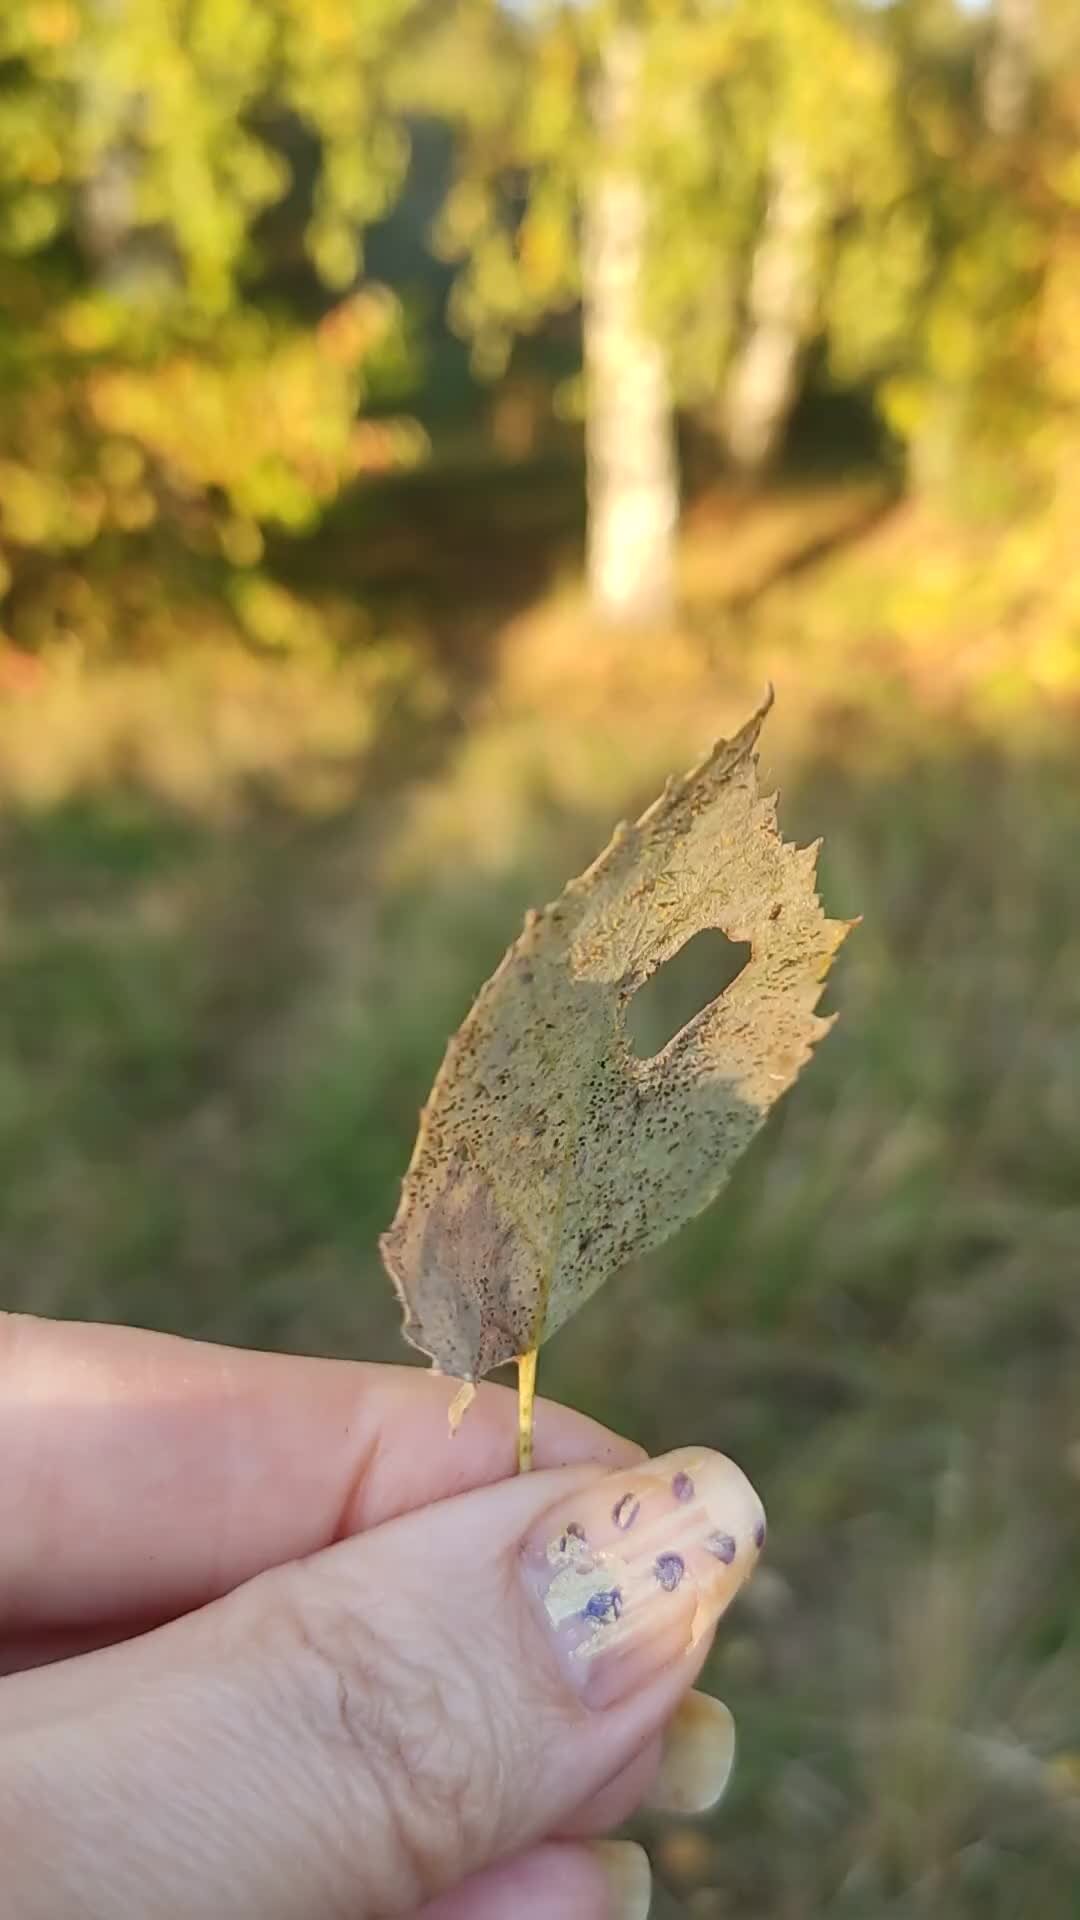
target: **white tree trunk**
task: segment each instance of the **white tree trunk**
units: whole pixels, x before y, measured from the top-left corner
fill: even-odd
[[[981,99],[984,122],[990,132],[999,138],[1010,138],[1020,132],[1028,116],[1032,96],[1038,32],[1038,0],[995,0],[990,39],[981,74]]]
[[[75,204],[78,233],[101,287],[132,303],[176,285],[180,274],[164,235],[139,228],[138,199],[141,160],[134,134],[142,107],[138,95],[118,87],[94,57],[95,37],[91,33],[75,109],[93,138],[103,125],[114,129],[107,145],[99,153],[93,173],[80,184]],[[92,0],[91,14],[104,32],[123,35],[129,0]]]
[[[641,34],[624,26],[612,34],[605,49],[595,99],[596,123],[606,157],[585,193],[582,246],[583,310],[586,401],[587,531],[587,578],[592,605],[606,619],[625,624],[649,623],[669,617],[674,603],[675,540],[678,516],[678,482],[672,405],[665,352],[646,326],[642,316],[648,209],[644,184],[624,151],[637,117],[643,54]]]
[[[745,336],[735,355],[722,407],[722,433],[729,456],[735,465],[750,473],[761,471],[777,453],[797,394],[800,359],[817,297],[817,245],[822,217],[822,197],[798,148],[786,145],[777,155],[761,232],[751,268]]]

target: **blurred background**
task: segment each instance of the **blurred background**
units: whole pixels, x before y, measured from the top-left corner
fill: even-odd
[[[132,1321],[231,1342],[405,1359],[377,1249],[444,1042],[532,904],[551,897],[631,814],[777,683],[761,764],[790,836],[824,836],[822,892],[833,915],[864,915],[828,990],[843,1018],[710,1213],[658,1256],[617,1279],[544,1351],[541,1385],[658,1448],[697,1439],[735,1454],[767,1498],[771,1551],[708,1670],[741,1722],[741,1767],[712,1826],[651,1826],[660,1916],[929,1920],[1080,1912],[1080,11],[1066,0],[579,0],[0,0],[0,1299],[6,1307]],[[635,1040],[649,1053],[722,985],[739,959],[718,935],[699,939],[634,1002]]]

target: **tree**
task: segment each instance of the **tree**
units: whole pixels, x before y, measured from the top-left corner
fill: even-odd
[[[872,383],[882,415],[906,450],[913,484],[987,508],[1043,499],[1064,442],[1075,435],[1075,383],[1065,342],[1075,324],[1078,259],[1075,80],[1080,26],[1072,0],[1041,0],[1037,38],[1025,37],[1025,91],[1040,87],[1040,113],[1006,133],[987,99],[988,58],[1004,32],[1015,54],[1020,21],[1005,8],[988,19],[971,9],[946,9],[924,0],[901,0],[882,17],[897,75],[898,160],[891,179],[857,226],[842,234],[827,284],[823,320],[834,368],[841,377]],[[1034,16],[1025,12],[1022,37],[1030,35]]]
[[[823,195],[800,143],[788,137],[777,141],[758,242],[754,251],[745,304],[745,332],[731,363],[722,404],[723,440],[733,464],[745,473],[759,473],[776,455],[797,392],[799,365],[819,296],[819,240],[824,216]]]
[[[725,372],[719,413],[722,438],[732,464],[747,474],[759,474],[777,457],[800,388],[806,347],[822,333],[827,286],[838,249],[874,217],[883,200],[895,199],[905,177],[899,118],[899,72],[886,35],[871,11],[841,0],[774,0],[770,7],[736,6],[741,61],[749,78],[734,88],[728,146],[753,156],[748,186],[756,212],[742,275],[741,317]]]
[[[0,528],[10,586],[8,620],[25,640],[50,630],[51,614],[32,612],[49,583],[34,554],[85,553],[104,532],[134,541],[166,523],[178,539],[242,571],[259,559],[262,522],[305,526],[368,457],[355,418],[371,368],[393,348],[393,302],[361,285],[360,237],[400,185],[408,150],[400,120],[386,105],[385,69],[416,0],[325,0],[317,9],[289,0],[0,0],[0,282],[0,401],[5,457],[0,466]],[[286,282],[267,282],[263,236],[273,219],[296,251]]]
[[[672,402],[666,352],[643,313],[648,257],[649,198],[632,146],[641,106],[644,52],[640,29],[618,25],[601,48],[592,103],[597,148],[591,173],[584,183],[581,252],[585,393],[586,476],[588,508],[586,571],[592,604],[605,617],[621,623],[652,622],[670,617],[674,602],[674,537],[678,516],[678,485]]]
[[[439,228],[442,249],[463,262],[451,309],[457,325],[474,340],[477,365],[490,373],[504,367],[515,333],[535,330],[553,313],[581,306],[587,502],[586,572],[591,603],[600,618],[628,625],[663,620],[673,608],[678,489],[673,406],[666,350],[647,303],[656,214],[643,165],[643,124],[649,107],[649,20],[614,5],[551,9],[533,18],[512,20],[482,0],[464,0],[455,27],[485,52],[470,68],[472,86],[456,93],[444,62],[429,55],[427,85],[412,84],[411,99],[454,119],[459,135],[459,167]]]
[[[988,43],[983,56],[980,79],[983,117],[988,130],[997,137],[1011,138],[1020,132],[1028,118],[1034,86],[1039,32],[1039,0],[994,0]]]
[[[588,504],[587,571],[591,602],[601,616],[626,623],[663,617],[672,605],[678,497],[674,410],[685,406],[712,416],[735,464],[756,471],[776,453],[798,392],[805,348],[818,325],[832,234],[895,172],[891,154],[878,153],[883,130],[890,139],[893,75],[888,40],[871,13],[837,0],[642,0],[602,0],[507,15],[493,0],[463,0],[442,10],[438,56],[429,58],[427,91],[412,96],[457,126],[459,168],[441,225],[441,245],[462,263],[453,304],[456,322],[473,340],[482,370],[501,369],[515,334],[541,327],[552,312],[580,309]],[[454,34],[476,49],[465,88],[450,81]]]

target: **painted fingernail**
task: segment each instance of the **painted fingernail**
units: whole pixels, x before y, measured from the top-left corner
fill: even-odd
[[[600,1867],[608,1883],[610,1920],[647,1920],[651,1903],[652,1880],[650,1864],[643,1848],[631,1842],[601,1840],[585,1843]]]
[[[760,1500],[741,1470],[721,1454],[698,1448],[686,1448],[608,1477],[550,1511],[534,1526],[523,1547],[524,1574],[548,1624],[565,1673],[589,1706],[601,1708],[625,1697],[687,1651],[717,1621],[754,1567],[764,1538],[764,1515]]]
[[[655,1812],[691,1815],[703,1813],[716,1805],[723,1796],[733,1769],[736,1745],[734,1719],[724,1703],[696,1689],[686,1696],[668,1727],[659,1771],[647,1804]]]

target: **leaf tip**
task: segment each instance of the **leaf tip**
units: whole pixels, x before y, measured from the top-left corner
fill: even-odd
[[[466,1379],[461,1384],[448,1409],[448,1422],[450,1437],[455,1437],[464,1418],[476,1397],[477,1389],[474,1381]]]
[[[751,751],[756,743],[766,718],[775,702],[775,689],[771,680],[766,682],[765,690],[756,708],[744,724],[732,737],[728,745],[731,751],[740,753]]]

